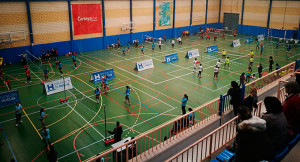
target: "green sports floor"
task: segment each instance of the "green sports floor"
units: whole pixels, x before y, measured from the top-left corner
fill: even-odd
[[[249,59],[249,50],[253,50],[255,54],[253,71],[258,76],[256,66],[261,62],[266,73],[268,69],[268,56],[273,56],[275,64],[283,66],[300,58],[300,48],[293,45],[291,55],[287,57],[284,45],[280,45],[279,50],[275,51],[275,44],[267,41],[263,42],[265,48],[262,55],[259,54],[260,50],[255,50],[256,42],[245,44],[243,42],[247,35],[237,35],[241,42],[241,47],[231,47],[232,36],[223,40],[211,41],[201,40],[197,36],[183,37],[183,45],[176,44],[173,49],[169,43],[164,44],[160,51],[157,45],[153,52],[150,43],[140,44],[145,46],[145,55],[141,57],[141,50],[133,46],[126,52],[126,56],[122,56],[122,48],[92,51],[78,54],[77,69],[73,67],[71,57],[62,56],[58,59],[63,63],[64,76],[70,76],[74,88],[66,92],[69,99],[69,104],[60,104],[59,100],[63,98],[66,93],[62,92],[47,96],[43,91],[43,86],[40,81],[44,79],[41,65],[36,61],[30,64],[32,83],[26,84],[25,70],[21,64],[15,64],[4,67],[4,77],[10,80],[12,88],[18,90],[21,102],[24,109],[22,113],[22,123],[19,127],[15,126],[15,105],[0,108],[0,121],[4,129],[0,135],[1,140],[4,144],[0,148],[0,161],[8,161],[15,157],[19,161],[47,161],[46,148],[41,139],[41,124],[39,118],[39,110],[44,107],[49,115],[44,121],[50,130],[51,141],[58,153],[58,161],[83,161],[112,147],[106,146],[102,141],[105,136],[104,123],[104,104],[107,112],[107,130],[113,130],[116,121],[120,121],[123,131],[122,138],[136,136],[176,117],[181,114],[181,99],[185,93],[190,97],[186,107],[195,108],[226,93],[232,80],[238,81],[241,73],[247,70]],[[115,79],[109,81],[109,89],[107,94],[101,94],[99,103],[95,103],[94,88],[100,85],[89,81],[91,72],[114,68]],[[220,70],[218,81],[213,80],[213,69],[218,59],[221,59],[221,53],[205,53],[205,47],[216,44],[220,50],[225,49],[230,57],[230,68],[223,68],[223,60]],[[194,59],[185,59],[186,51],[198,48],[200,53],[199,59],[203,65],[202,79],[197,77],[197,73],[192,72]],[[153,58],[154,68],[139,72],[134,69],[136,62]],[[49,60],[42,65],[48,66],[50,81],[61,78],[53,60]],[[179,61],[167,64],[162,62],[164,55],[178,53]],[[129,85],[133,90],[130,95],[131,105],[124,104],[125,85]],[[1,81],[0,88],[2,92],[7,91],[6,86]]]

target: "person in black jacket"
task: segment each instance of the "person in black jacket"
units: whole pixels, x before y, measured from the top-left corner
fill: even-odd
[[[50,147],[50,151],[48,152],[47,157],[49,161],[50,162],[56,162],[57,160],[57,153],[54,149],[54,146],[51,145]]]
[[[254,108],[255,108],[255,112],[258,107],[257,103],[258,101],[257,92],[256,88],[250,88],[250,95],[247,97],[245,99],[242,104],[244,106],[248,107],[251,113],[253,109]]]
[[[121,136],[123,131],[121,125],[120,127],[120,123],[119,121],[116,122],[116,126],[113,131],[109,131],[107,132],[114,135],[114,142],[118,142],[121,141]]]
[[[237,110],[238,108],[241,104],[242,100],[241,95],[241,91],[239,87],[237,82],[236,81],[232,81],[231,83],[231,87],[228,91],[227,93],[230,97],[231,96],[230,104],[233,105],[234,115],[236,116],[237,114]]]

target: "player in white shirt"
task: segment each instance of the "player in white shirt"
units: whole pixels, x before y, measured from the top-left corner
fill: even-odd
[[[176,40],[172,39],[172,48],[174,48],[175,41]]]
[[[214,76],[213,81],[216,77],[216,80],[218,80],[218,77],[219,69],[216,65],[214,68]]]
[[[180,37],[177,39],[179,43],[179,45],[182,45],[182,41]]]
[[[217,63],[216,62],[216,67],[219,68],[220,68],[221,63],[219,59]]]
[[[199,64],[198,77],[200,77],[201,79],[201,74],[203,70],[202,64],[201,63]]]
[[[159,48],[161,51],[161,40],[158,41]],[[161,39],[161,38],[160,37],[160,39]]]
[[[197,57],[196,59],[195,57],[194,62],[193,72],[196,72],[196,68],[198,62],[199,63],[197,60]]]

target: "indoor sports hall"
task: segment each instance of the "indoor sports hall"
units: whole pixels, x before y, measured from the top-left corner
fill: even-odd
[[[0,0],[0,7],[0,88],[0,143],[0,161],[48,161],[51,157],[58,161],[208,161],[235,137],[236,116],[227,117],[229,113],[233,114],[228,91],[231,87],[231,82],[236,81],[240,86],[242,99],[249,95],[251,87],[257,89],[259,98],[259,111],[253,114],[259,116],[263,113],[263,99],[260,94],[274,91],[282,103],[285,94],[281,88],[283,80],[293,80],[300,65],[300,48],[299,44],[300,34],[300,1],[270,0],[47,0]],[[240,76],[244,73],[246,79],[241,84]],[[218,123],[216,129],[207,123]],[[181,141],[190,138],[186,145]],[[116,137],[122,128],[120,139]],[[201,136],[196,138],[197,130]],[[207,151],[212,145],[216,147]]]

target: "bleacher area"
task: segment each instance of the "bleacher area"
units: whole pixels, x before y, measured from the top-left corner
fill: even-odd
[[[235,157],[235,153],[230,151],[225,148],[225,145],[228,144],[232,145],[234,141],[236,130],[235,131],[236,126],[238,117],[236,117],[231,120],[210,133],[206,136],[202,138],[165,161],[171,162],[198,161],[213,162],[234,161]],[[287,161],[299,161],[299,157],[298,153],[300,149],[300,133],[298,133],[280,152],[274,156],[272,162]],[[295,79],[295,75],[300,73],[300,72],[292,72],[292,74],[280,79],[273,83],[269,85],[268,89],[264,92],[260,94],[260,100],[261,100],[266,96],[275,96],[281,101],[282,105],[287,95],[284,86],[281,89],[282,83],[286,83]],[[258,112],[251,114],[260,117],[265,111],[265,105],[260,101],[258,104]],[[199,145],[203,147],[203,141],[211,141],[207,146],[207,142],[205,147],[209,146],[208,151],[206,147],[204,152],[202,147],[200,152],[198,151]],[[233,130],[228,131],[226,128],[233,127]],[[219,142],[213,141],[213,140],[219,139]],[[256,156],[254,155],[248,155],[251,156]]]
[[[232,105],[229,104],[229,95],[224,95],[219,98],[207,103],[193,111],[185,115],[160,126],[131,141],[91,159],[89,160],[102,159],[113,159],[117,156],[121,156],[125,160],[129,160],[134,157],[132,160],[137,161],[163,161],[169,159],[166,161],[201,161],[210,159],[217,152],[224,149],[225,144],[229,143],[235,138],[235,130],[237,117],[232,118]],[[253,87],[257,88],[259,101],[258,104],[258,109],[252,115],[258,116],[260,117],[265,110],[264,105],[261,103],[265,96],[277,96],[280,101],[283,103],[285,94],[285,88],[280,88],[281,82],[295,79],[294,78],[294,68],[298,65],[294,62],[283,67],[251,83],[249,83],[242,87],[242,92],[244,97],[248,96],[250,88]],[[207,112],[217,108],[218,111],[214,112],[212,116],[203,121],[196,121],[196,124],[192,125],[188,124],[178,128],[169,138],[164,139],[164,142],[157,144],[155,138],[163,138],[160,133],[166,130],[170,130],[180,121],[187,121],[184,123],[189,123],[188,120],[189,116],[195,112],[197,117],[205,112]],[[276,159],[282,159],[297,142],[299,137],[298,137],[286,147],[281,154],[277,155]],[[200,140],[194,143],[188,143],[186,139],[193,138],[195,136]],[[138,150],[142,154],[135,154],[135,156],[129,156],[127,151],[131,149],[131,153]],[[114,152],[119,148],[124,147],[124,152]],[[134,142],[138,144],[133,147],[129,147],[128,145]],[[177,154],[173,151],[173,157],[169,150],[177,150]],[[213,127],[217,123],[221,124],[220,127]],[[197,134],[202,134],[202,137],[198,138]],[[206,129],[207,134],[202,132]],[[178,150],[178,146],[182,148],[181,150]],[[213,129],[209,132],[207,132],[208,129]],[[145,145],[149,145],[147,150]],[[183,147],[188,146],[187,148],[183,149]],[[166,158],[162,160],[164,156]]]

